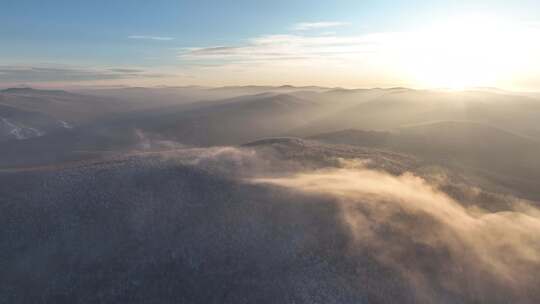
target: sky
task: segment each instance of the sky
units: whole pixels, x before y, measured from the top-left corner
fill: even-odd
[[[0,0],[0,87],[21,85],[40,86],[100,85],[159,86],[205,85],[210,86],[237,85],[315,85],[333,87],[391,87],[440,88],[493,87],[515,90],[540,91],[540,1],[489,1],[479,0],[430,1],[288,0],[260,1],[250,0],[221,1],[201,0],[91,0]]]

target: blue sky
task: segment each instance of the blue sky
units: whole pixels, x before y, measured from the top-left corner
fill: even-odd
[[[299,41],[298,37],[358,37],[375,33],[419,31],[449,17],[471,14],[493,15],[512,23],[534,24],[540,20],[540,4],[535,1],[357,1],[348,0],[326,1],[285,0],[264,1],[156,0],[152,1],[132,0],[98,0],[88,1],[46,0],[2,0],[0,15],[0,83],[8,84],[30,82],[59,82],[101,80],[127,84],[147,81],[152,84],[181,84],[189,82],[215,84],[228,84],[224,81],[205,76],[208,71],[199,70],[195,67],[227,66],[226,72],[234,74],[234,83],[249,82],[256,70],[246,73],[245,79],[233,72],[237,69],[246,69],[248,65],[266,65],[259,72],[268,76],[254,82],[271,82],[279,72],[272,69],[264,60],[291,59],[293,54],[290,50],[280,57],[259,56],[256,61],[243,57],[259,52],[268,44],[270,50],[283,52],[278,44],[299,43],[293,57],[304,57],[307,47],[314,44],[310,41]],[[248,46],[232,56],[229,48],[228,54],[200,52],[199,49],[217,47],[241,48]],[[271,44],[257,42],[263,37],[287,36],[294,38],[273,40]],[[284,78],[283,82],[302,82],[302,72],[298,71],[294,76]],[[319,52],[317,58],[322,62],[328,52]],[[368,77],[364,75],[350,85],[362,85],[361,79]],[[312,65],[317,65],[312,52],[308,51]],[[305,80],[318,85],[316,77]],[[129,73],[122,74],[119,69],[130,69]],[[37,72],[19,70],[35,68]],[[350,50],[363,51],[355,46]],[[62,74],[62,69],[71,72]],[[344,43],[336,40],[335,45]],[[305,60],[304,67],[310,64]],[[92,73],[100,74],[93,78]],[[312,72],[306,68],[304,73]]]

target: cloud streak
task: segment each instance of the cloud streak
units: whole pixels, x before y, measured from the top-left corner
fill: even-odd
[[[144,40],[165,41],[171,41],[176,39],[172,37],[161,36],[157,36],[139,35],[132,35],[127,37],[129,38],[127,39]]]
[[[315,30],[333,28],[347,26],[351,24],[347,22],[338,22],[334,21],[330,22],[326,21],[327,22],[306,22],[298,23],[293,26],[293,29],[299,31],[304,31]]]
[[[202,48],[191,48],[185,49],[179,54],[180,59],[187,60],[222,60],[232,62],[252,62],[254,61],[265,62],[277,60],[313,60],[317,59],[332,60],[346,59],[353,55],[358,55],[365,53],[372,52],[377,42],[377,36],[344,37],[332,36],[276,35],[268,35],[254,38],[250,40],[247,45],[241,46],[218,46]]]
[[[183,48],[177,56],[187,65],[209,64],[233,75],[237,73],[239,78],[251,75],[273,79],[277,76],[283,77],[282,69],[287,68],[288,76],[295,79],[282,82],[308,81],[317,73],[320,86],[343,85],[352,81],[358,81],[366,85],[384,86],[389,85],[437,87],[487,86],[511,88],[516,89],[537,74],[540,66],[536,53],[540,50],[540,44],[531,37],[539,36],[538,28],[530,25],[510,25],[494,21],[473,18],[453,20],[414,31],[378,32],[354,35],[341,35],[334,32],[314,33],[309,31],[315,29],[325,29],[344,25],[339,22],[318,22],[297,24],[294,31],[288,33],[265,35],[253,37],[240,44]],[[329,74],[340,75],[339,82],[330,83],[320,82]]]
[[[132,79],[145,78],[155,78],[166,77],[167,75],[160,73],[155,73],[141,69],[123,68],[91,68],[69,67],[43,66],[0,66],[0,82],[36,82],[79,81],[104,80]]]

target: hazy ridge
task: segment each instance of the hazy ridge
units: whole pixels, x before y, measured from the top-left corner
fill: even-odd
[[[538,290],[540,265],[540,124],[540,101],[532,97],[489,90],[457,92],[412,90],[404,88],[349,90],[340,88],[251,86],[218,88],[199,87],[90,89],[76,92],[11,89],[0,92],[0,118],[44,132],[38,136],[16,137],[8,130],[0,139],[0,263],[1,299],[6,302],[105,303],[123,302],[198,303],[395,303],[397,298],[403,303],[537,303],[540,299]]]

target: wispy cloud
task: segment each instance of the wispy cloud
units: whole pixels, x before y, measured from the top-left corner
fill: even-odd
[[[127,68],[97,68],[54,66],[0,66],[0,82],[43,82],[72,81],[110,80],[125,79],[152,78],[166,77],[167,75],[159,73],[155,73],[141,69]]]
[[[200,55],[201,56],[207,56],[224,55],[224,56],[233,54],[239,52],[244,48],[242,47],[220,46],[214,46],[216,47],[199,48],[195,48],[187,49],[188,52],[185,54],[188,54],[196,56]]]
[[[463,84],[470,86],[499,86],[503,83],[513,83],[517,81],[515,74],[527,75],[522,79],[532,79],[532,73],[539,70],[540,62],[536,55],[540,47],[540,43],[531,38],[538,36],[539,29],[531,26],[512,28],[504,26],[493,28],[484,24],[479,24],[472,22],[451,22],[416,31],[386,32],[378,32],[355,35],[342,35],[336,32],[320,31],[316,33],[307,30],[341,25],[344,23],[330,22],[296,24],[295,28],[303,30],[291,33],[257,36],[238,44],[183,48],[179,51],[179,58],[187,65],[192,66],[204,64],[213,68],[223,67],[223,73],[236,74],[239,78],[248,75],[273,75],[267,79],[284,76],[283,71],[299,79],[310,79],[316,75],[320,78],[334,75],[371,85],[414,85],[419,83],[431,87],[454,86],[459,87]],[[463,75],[463,70],[468,70],[467,74]]]
[[[527,23],[528,26],[535,28],[540,28],[540,21],[535,21]]]
[[[328,22],[306,22],[298,23],[293,26],[293,29],[299,31],[305,31],[323,29],[339,27],[350,25],[350,23],[346,22],[338,22],[334,21],[330,22],[326,21]]]
[[[247,40],[244,44],[185,48],[180,51],[179,58],[188,61],[206,61],[237,62],[271,61],[303,58],[311,60],[315,59],[327,61],[348,61],[348,64],[360,61],[373,63],[378,61],[389,62],[396,60],[401,64],[414,63],[434,63],[443,64],[450,61],[454,63],[465,62],[469,59],[474,59],[476,63],[495,60],[506,52],[513,52],[517,49],[540,49],[540,44],[530,40],[539,32],[534,29],[515,31],[502,31],[495,35],[490,31],[481,26],[471,27],[466,28],[444,27],[424,31],[406,32],[378,32],[359,35],[342,35],[329,31],[317,34],[309,34],[301,32],[258,36]],[[295,24],[294,29],[305,30],[341,26],[347,24],[342,22],[315,22]],[[477,36],[484,36],[485,39],[478,41]],[[486,53],[487,48],[491,51]]]
[[[173,37],[159,36],[138,35],[137,35],[132,35],[127,37],[130,39],[143,40],[147,40],[164,41],[171,41],[175,39]]]
[[[243,46],[218,46],[198,48],[187,48],[182,50],[179,55],[182,60],[193,61],[216,60],[226,62],[263,62],[296,60],[313,60],[317,59],[334,60],[338,60],[350,58],[351,54],[356,56],[374,51],[375,47],[380,44],[383,37],[379,35],[351,36],[320,35],[318,36],[292,35],[287,34],[285,35],[272,35],[262,36],[251,39]],[[383,38],[386,39],[386,35],[391,35],[386,33]]]

